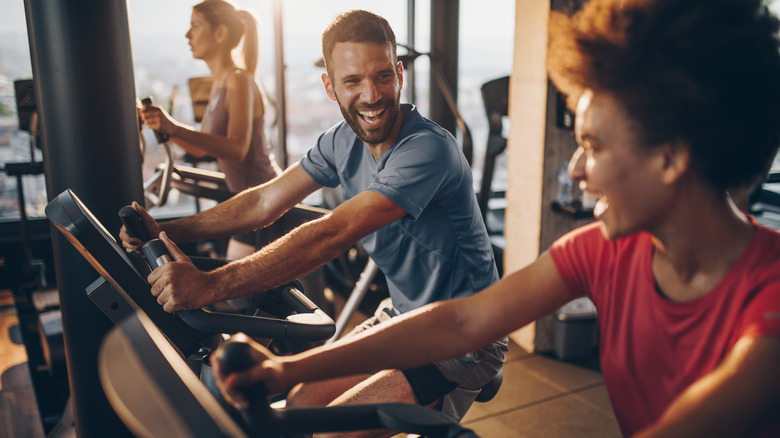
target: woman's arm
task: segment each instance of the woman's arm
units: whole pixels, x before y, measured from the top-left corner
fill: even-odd
[[[257,106],[254,99],[259,98],[253,90],[251,76],[246,72],[239,70],[229,75],[226,86],[227,92],[225,103],[228,119],[227,137],[201,132],[175,120],[158,105],[147,105],[141,111],[142,120],[151,128],[168,135],[173,142],[192,155],[199,156],[209,155],[220,158],[233,161],[241,161],[246,155],[250,146],[252,135],[252,123],[254,118],[262,116],[263,111],[262,98]]]
[[[780,409],[780,338],[768,337],[744,337],[739,340],[717,368],[691,385],[670,405],[658,422],[637,435],[639,437],[682,437],[701,436],[714,437],[719,436],[730,437],[753,436],[764,428],[769,421],[778,419]]]
[[[553,311],[572,298],[549,254],[545,253],[531,265],[506,277],[483,291],[465,298],[433,303],[395,318],[355,336],[292,356],[276,357],[261,349],[269,359],[246,373],[237,374],[220,383],[231,397],[238,397],[236,389],[262,379],[271,392],[284,390],[301,381],[311,381],[361,373],[370,373],[383,369],[401,369],[419,366],[472,352]]]

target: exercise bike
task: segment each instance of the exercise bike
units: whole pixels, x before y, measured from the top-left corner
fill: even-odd
[[[117,413],[131,431],[139,436],[159,436],[166,433],[182,436],[293,436],[297,433],[372,428],[389,428],[434,436],[475,436],[445,415],[419,406],[374,405],[342,408],[305,408],[270,410],[263,396],[252,397],[259,402],[239,419],[219,403],[218,396],[199,380],[186,360],[190,355],[211,344],[205,340],[214,332],[227,333],[244,332],[251,337],[324,340],[331,336],[335,328],[332,320],[309,301],[295,287],[285,286],[263,293],[262,307],[270,316],[223,314],[204,310],[184,311],[173,314],[165,312],[152,296],[144,275],[168,258],[160,242],[147,244],[145,261],[125,252],[71,190],[65,190],[47,206],[46,213],[53,224],[99,273],[101,278],[88,287],[89,296],[117,326],[104,340],[100,355],[100,377],[108,398]],[[280,307],[292,308],[286,317],[279,313]]]

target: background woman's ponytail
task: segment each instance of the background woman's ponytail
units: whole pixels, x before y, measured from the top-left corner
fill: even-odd
[[[236,11],[243,25],[244,29],[242,51],[242,55],[245,69],[254,76],[257,68],[259,48],[257,22],[253,14],[245,10]]]

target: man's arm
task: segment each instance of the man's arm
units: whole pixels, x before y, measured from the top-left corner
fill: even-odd
[[[243,259],[235,261],[208,273],[198,272],[168,240],[163,239],[174,258],[183,262],[168,264],[154,271],[149,277],[153,293],[166,311],[173,312],[178,310],[199,308],[212,303],[269,289],[304,276],[345,251],[360,238],[403,217],[407,213],[383,195],[370,191],[364,191],[321,218],[304,224],[257,252]],[[213,217],[229,221],[240,220],[241,210],[232,205]],[[275,220],[285,209],[272,210],[271,214]],[[208,223],[201,222],[198,226],[209,227]],[[251,214],[257,216],[264,213],[258,211]],[[252,195],[243,193],[241,197]],[[166,232],[173,229],[165,227]]]
[[[209,209],[197,214],[169,222],[160,223],[160,227],[176,242],[185,242],[232,236],[270,225],[283,214],[302,200],[308,195],[321,187],[296,163],[272,180],[263,184],[243,191]]]
[[[780,338],[768,337],[744,337],[739,340],[724,360],[716,369],[694,383],[688,388],[671,404],[658,422],[637,435],[639,437],[665,437],[718,436],[729,437],[752,436],[761,430],[769,421],[777,419],[780,412]]]
[[[553,311],[572,299],[550,255],[546,252],[535,262],[523,269],[509,275],[485,290],[465,298],[435,302],[397,317],[354,336],[292,356],[276,357],[258,347],[269,359],[246,373],[237,374],[223,381],[219,376],[219,384],[232,399],[240,399],[238,389],[261,379],[272,393],[286,389],[302,381],[310,381],[362,373],[371,373],[384,369],[403,369],[419,366],[472,352]]]
[[[209,209],[198,214],[167,222],[157,223],[142,206],[133,205],[152,237],[157,237],[162,230],[174,241],[181,243],[207,239],[228,237],[245,233],[271,224],[288,210],[300,202],[308,195],[321,187],[296,162],[280,175],[266,183],[243,191]],[[126,250],[139,250],[144,242],[129,235],[124,225],[120,231],[119,236]]]

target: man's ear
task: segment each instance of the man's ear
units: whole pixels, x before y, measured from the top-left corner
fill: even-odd
[[[668,184],[671,184],[679,180],[690,168],[690,150],[687,144],[678,140],[674,140],[660,146],[663,158],[662,181]]]
[[[335,102],[337,101],[337,97],[333,88],[333,85],[327,73],[324,73],[321,75],[321,79],[325,88],[326,94],[330,100]]]
[[[397,70],[398,72],[400,89],[402,90],[403,88],[404,83],[403,78],[403,65],[402,61],[398,61],[397,64]]]

